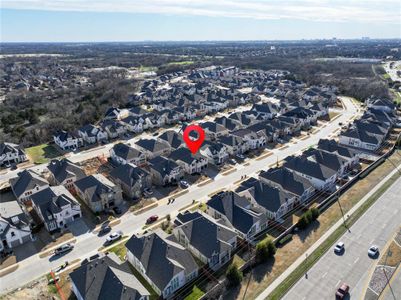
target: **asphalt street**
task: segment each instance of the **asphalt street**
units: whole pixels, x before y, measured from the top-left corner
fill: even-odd
[[[298,153],[312,145],[316,145],[321,138],[327,138],[333,135],[340,128],[339,123],[345,124],[353,118],[357,117],[358,107],[348,98],[343,97],[343,102],[346,108],[342,114],[333,121],[324,125],[315,133],[304,139],[298,139],[295,143],[291,142],[284,147],[272,150],[272,155],[259,159],[248,160],[249,165],[238,165],[236,171],[226,175],[220,174],[216,176],[212,182],[201,187],[194,185],[189,188],[187,193],[181,196],[177,197],[173,204],[167,205],[167,199],[159,201],[159,206],[140,215],[135,215],[131,213],[127,213],[121,217],[121,223],[114,227],[113,230],[119,230],[123,231],[124,235],[131,235],[135,233],[140,233],[148,217],[155,214],[161,217],[169,214],[173,217],[181,208],[191,204],[193,200],[204,201],[208,200],[208,195],[223,188],[229,189],[232,186],[245,175],[250,176],[254,175],[261,170],[264,170],[275,164],[277,160],[281,160],[290,155]],[[90,232],[86,232],[76,237],[75,249],[58,260],[52,261],[47,258],[41,258],[37,255],[31,256],[19,262],[19,266],[17,270],[1,278],[0,285],[0,292],[1,294],[27,283],[47,273],[50,269],[55,268],[67,260],[83,259],[97,253],[99,248],[103,243],[106,237],[100,238]]]
[[[345,250],[343,254],[337,256],[331,248],[307,273],[307,277],[300,279],[294,287],[287,293],[283,299],[289,300],[294,299],[298,300],[309,299],[334,299],[336,290],[341,283],[346,282],[350,287],[350,299],[363,299],[370,277],[370,272],[374,269],[376,263],[375,259],[368,257],[367,251],[371,245],[377,245],[381,250],[391,238],[401,224],[401,204],[400,200],[401,188],[401,177],[389,188],[361,218],[351,227],[349,232],[346,233],[336,242],[341,241],[345,243]]]

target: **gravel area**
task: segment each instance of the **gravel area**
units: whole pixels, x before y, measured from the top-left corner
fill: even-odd
[[[395,268],[394,267],[384,266],[377,266],[374,272],[370,281],[369,287],[375,292],[379,295],[383,290],[387,284],[387,278],[391,278],[392,275],[395,270]]]

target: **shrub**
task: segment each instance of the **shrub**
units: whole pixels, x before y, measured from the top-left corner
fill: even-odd
[[[315,220],[319,217],[320,214],[318,209],[316,208],[311,208],[311,210],[310,210],[312,215],[312,219]]]
[[[268,239],[269,240],[264,240],[258,243],[256,247],[256,251],[255,255],[257,263],[264,262],[269,258],[273,256],[276,252],[276,248],[272,240]]]
[[[243,279],[243,275],[241,271],[238,268],[236,264],[231,264],[228,269],[226,273],[226,277],[230,286],[238,286],[242,280]]]

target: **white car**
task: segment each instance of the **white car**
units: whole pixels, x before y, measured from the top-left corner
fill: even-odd
[[[379,253],[379,249],[378,246],[374,245],[373,245],[369,248],[368,253],[369,257],[374,257]]]
[[[106,238],[106,242],[104,243],[109,244],[110,244],[117,240],[121,239],[122,235],[122,232],[120,231],[116,232],[115,232],[111,234]]]
[[[72,250],[73,250],[74,246],[74,245],[70,243],[65,243],[67,244],[64,244],[54,250],[54,254],[56,255],[60,255]]]
[[[344,243],[342,242],[338,242],[334,248],[334,252],[337,253],[341,253],[344,249]]]

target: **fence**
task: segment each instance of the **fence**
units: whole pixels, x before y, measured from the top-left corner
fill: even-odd
[[[355,183],[361,179],[365,178],[369,173],[384,162],[396,149],[401,137],[401,133],[400,133],[391,149],[384,154],[378,158],[365,169],[363,170],[333,193],[323,200],[317,207],[319,210],[319,212],[322,212],[330,206],[334,202],[338,199],[339,196]],[[228,279],[224,278],[217,284],[207,291],[200,299],[201,300],[210,299],[210,295],[214,295],[214,294],[219,292],[221,288],[226,285],[227,280]],[[292,233],[297,224],[294,224],[287,229],[273,240],[275,244],[287,235]],[[239,268],[240,271],[244,271],[251,267],[255,258],[254,254],[247,262]]]

